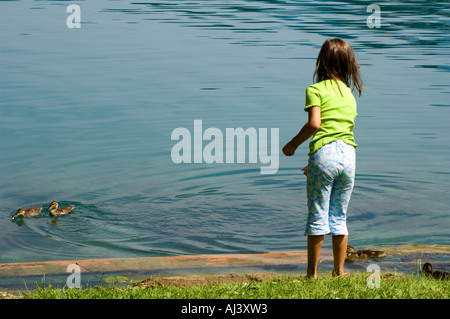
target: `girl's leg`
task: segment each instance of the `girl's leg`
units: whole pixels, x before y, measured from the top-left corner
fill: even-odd
[[[307,241],[308,248],[307,251],[307,263],[308,261],[307,276],[309,278],[317,278],[317,268],[321,249],[324,239],[324,235],[309,235]]]
[[[344,265],[346,254],[348,239],[348,231],[346,222],[348,205],[350,200],[354,185],[355,177],[355,150],[353,146],[348,145],[340,141],[337,144],[336,153],[339,154],[339,164],[337,167],[339,173],[334,180],[333,187],[330,198],[329,221],[329,225],[332,236],[332,240],[334,261],[333,276],[344,276]]]
[[[332,192],[331,199],[329,221],[332,237],[332,243],[334,262],[334,266],[332,274],[334,276],[344,276],[344,265],[346,254],[348,239],[348,231],[346,221],[347,209],[353,186],[353,181],[351,178],[349,183],[342,183],[342,180],[347,180],[341,176],[335,182],[335,187]]]
[[[336,235],[332,236],[332,245],[334,261],[334,266],[332,274],[334,276],[343,276],[344,274],[344,264],[346,256],[346,253],[348,241],[348,235]]]

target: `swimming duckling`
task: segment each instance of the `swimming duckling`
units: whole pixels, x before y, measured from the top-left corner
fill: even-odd
[[[428,263],[425,263],[422,270],[425,275],[431,277],[438,279],[450,279],[450,273],[448,272],[438,270],[434,271],[433,272],[433,268],[431,264],[427,262]]]
[[[346,257],[346,261],[351,262],[355,260],[357,258],[365,259],[372,258],[381,258],[386,257],[386,255],[384,251],[379,250],[367,249],[363,249],[356,251],[356,250],[353,246],[347,245]]]
[[[40,214],[42,209],[42,207],[32,207],[26,209],[20,208],[13,214],[11,218],[13,219],[18,216],[29,217],[36,216]]]
[[[66,215],[70,213],[75,207],[74,205],[70,205],[58,208],[58,204],[56,201],[52,201],[47,209],[47,211],[50,211],[50,215],[55,216]]]

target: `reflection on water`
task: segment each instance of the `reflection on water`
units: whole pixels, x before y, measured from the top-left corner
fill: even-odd
[[[181,254],[244,253],[305,249],[306,238],[302,235],[306,216],[305,179],[300,170],[307,161],[307,148],[302,146],[294,158],[280,157],[280,168],[276,175],[260,175],[259,164],[207,164],[175,165],[170,159],[172,130],[178,127],[192,128],[193,120],[202,119],[205,127],[230,128],[280,128],[280,146],[297,131],[306,119],[302,106],[305,87],[311,83],[315,60],[323,40],[328,37],[346,38],[356,50],[367,89],[358,101],[358,115],[356,128],[358,172],[348,220],[352,244],[357,247],[423,243],[449,244],[449,184],[448,71],[449,21],[450,3],[442,1],[381,2],[381,28],[367,28],[368,1],[180,1],[132,2],[104,0],[81,2],[82,21],[80,29],[67,29],[67,3],[59,1],[0,1],[0,137],[0,166],[2,177],[0,185],[0,262],[118,257],[161,256]],[[73,214],[54,218],[47,215],[12,222],[10,216],[20,206],[47,205],[54,200],[76,205]]]

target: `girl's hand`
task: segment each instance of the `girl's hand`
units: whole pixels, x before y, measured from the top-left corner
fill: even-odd
[[[290,156],[294,155],[296,148],[293,144],[292,142],[293,141],[289,142],[284,146],[282,150],[285,156]]]
[[[307,166],[303,168],[302,169],[302,170],[305,176],[307,176],[308,170],[308,166]]]

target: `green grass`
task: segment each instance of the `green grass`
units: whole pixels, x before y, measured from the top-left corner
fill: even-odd
[[[319,299],[420,299],[424,298],[433,299],[448,299],[450,295],[450,280],[438,280],[426,277],[417,277],[406,275],[381,278],[379,288],[371,288],[367,285],[368,273],[358,273],[342,278],[337,278],[330,275],[323,275],[316,280],[293,276],[277,276],[273,279],[243,283],[224,284],[187,287],[183,288],[172,286],[153,288],[145,288],[129,284],[121,287],[114,284],[94,287],[84,287],[80,289],[70,288],[37,287],[33,290],[22,291],[19,298],[30,299],[235,299]]]

